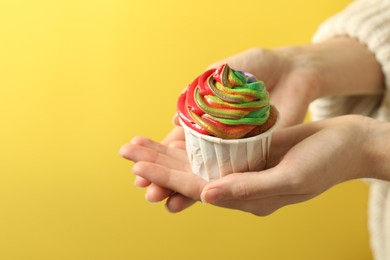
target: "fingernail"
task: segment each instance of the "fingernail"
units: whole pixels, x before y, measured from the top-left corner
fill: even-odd
[[[118,153],[119,157],[124,157],[125,152],[126,154],[126,149],[127,149],[125,144],[121,146]]]
[[[206,193],[208,192],[204,191],[203,191],[200,196],[201,201],[203,204],[207,204],[206,197]]]
[[[140,181],[141,180],[137,177],[136,177],[133,183],[136,187],[141,188],[145,188]]]
[[[222,194],[216,189],[212,189],[204,191],[201,194],[201,201],[203,204],[214,203],[221,199],[222,198]]]
[[[134,181],[134,185],[136,188],[144,190],[146,188],[144,187],[143,186],[138,184],[135,182]]]
[[[133,165],[131,172],[136,175],[138,175],[139,168],[137,163]]]
[[[136,186],[137,188],[141,188],[141,186],[137,183],[136,179],[133,183],[135,187]]]

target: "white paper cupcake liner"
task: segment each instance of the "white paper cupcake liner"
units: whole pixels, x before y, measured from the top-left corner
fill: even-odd
[[[184,129],[186,141],[186,149],[193,173],[201,177],[207,181],[215,180],[228,174],[236,172],[259,171],[265,168],[269,153],[272,136],[278,122],[279,114],[277,120],[273,126],[265,132],[257,136],[241,139],[236,139],[232,140],[219,138],[211,136],[203,135],[191,129],[182,122],[180,122]]]

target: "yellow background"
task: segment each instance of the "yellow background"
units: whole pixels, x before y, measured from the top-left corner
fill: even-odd
[[[309,43],[312,35],[323,20],[346,6],[349,0],[290,1],[284,0],[263,1],[157,0],[101,0],[37,1],[0,0],[0,259],[95,259],[269,259],[371,259],[366,224],[367,186],[358,181],[342,184],[309,202],[284,208],[268,217],[262,218],[244,213],[198,204],[182,213],[174,215],[166,212],[162,204],[149,204],[144,199],[144,191],[133,186],[132,164],[118,156],[119,147],[136,135],[144,135],[160,141],[169,131],[177,97],[183,87],[212,62],[251,47],[275,47],[285,45]]]

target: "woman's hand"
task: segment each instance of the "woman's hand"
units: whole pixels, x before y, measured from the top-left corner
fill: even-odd
[[[318,195],[336,184],[356,178],[371,177],[379,178],[379,169],[386,169],[383,163],[378,163],[378,156],[379,146],[388,144],[381,141],[390,132],[388,124],[384,129],[376,120],[361,116],[345,116],[337,118],[287,128],[276,131],[274,135],[269,159],[266,170],[258,172],[234,173],[209,183],[190,173],[190,167],[184,150],[165,146],[143,138],[137,138],[129,145],[123,147],[122,152],[123,156],[136,162],[133,170],[136,175],[146,179],[169,191],[174,189],[175,193],[160,193],[152,194],[147,190],[148,196],[155,196],[153,201],[160,201],[168,197],[167,208],[174,212],[180,211],[187,207],[197,200],[223,207],[242,210],[258,215],[267,215],[286,205],[305,201]]]
[[[279,126],[284,127],[294,125],[302,122],[305,117],[309,103],[318,97],[321,72],[317,70],[316,62],[311,60],[312,56],[302,47],[287,47],[272,50],[257,48],[250,49],[217,62],[209,66],[209,68],[214,68],[226,63],[234,69],[251,73],[258,79],[264,82],[270,94],[271,103],[277,107],[281,116]],[[184,141],[184,135],[181,129],[175,127],[162,142],[166,144],[177,141]],[[180,125],[176,115],[173,121],[176,126]]]
[[[286,128],[275,133],[271,149],[270,162],[266,170],[260,172],[238,173],[232,174],[207,184],[202,191],[201,198],[203,202],[212,204],[217,206],[245,211],[261,216],[269,215],[278,209],[284,206],[305,201],[317,196],[333,186],[345,181],[358,178],[372,177],[375,167],[371,154],[373,148],[369,136],[368,129],[377,124],[374,120],[360,116],[346,116],[338,118]]]
[[[189,164],[187,154],[185,149],[177,148],[173,146],[169,146],[141,137],[135,137],[130,143],[122,146],[120,153],[126,159],[136,162],[133,168],[133,173],[137,175],[135,183],[137,186],[146,188],[146,199],[151,202],[158,202],[168,198],[165,205],[170,212],[178,212],[190,206],[200,199],[200,195],[203,188],[206,184],[206,181],[191,173],[191,168]]]

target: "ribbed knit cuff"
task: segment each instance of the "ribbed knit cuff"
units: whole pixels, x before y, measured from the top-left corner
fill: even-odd
[[[385,83],[388,88],[390,88],[390,0],[359,0],[351,4],[343,11],[332,17],[322,24],[313,38],[313,42],[319,42],[337,36],[347,36],[355,38],[368,47],[370,51],[374,53],[376,58],[381,65],[385,78]]]

